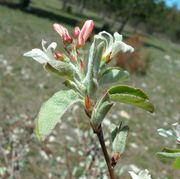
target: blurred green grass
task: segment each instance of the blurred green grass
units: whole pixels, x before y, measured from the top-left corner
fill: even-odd
[[[112,117],[115,111],[125,110],[130,115],[130,119],[122,119],[129,124],[132,132],[136,133],[136,137],[130,134],[129,139],[129,143],[134,143],[138,144],[138,148],[133,148],[128,144],[127,151],[121,162],[127,164],[134,164],[142,168],[148,168],[155,178],[163,176],[174,179],[179,178],[179,174],[171,169],[171,163],[162,163],[156,158],[155,153],[163,148],[164,144],[163,138],[159,137],[157,133],[157,129],[178,121],[180,118],[179,108],[180,104],[180,97],[179,99],[180,90],[179,86],[180,82],[180,44],[175,44],[166,39],[159,39],[149,35],[143,37],[143,42],[150,45],[142,47],[146,50],[148,50],[152,58],[149,68],[145,76],[132,75],[129,84],[144,89],[149,95],[156,107],[155,114],[152,115],[143,111],[123,105],[116,106],[108,117],[109,119],[118,124],[118,121],[121,116],[117,115],[115,119]],[[62,89],[61,81],[56,77],[47,75],[40,65],[29,59],[23,57],[23,53],[33,48],[40,48],[42,39],[49,41],[59,41],[59,36],[51,29],[54,22],[51,18],[44,18],[16,9],[0,6],[0,15],[1,19],[0,26],[0,53],[1,57],[0,68],[0,120],[2,125],[8,115],[12,119],[21,115],[19,114],[27,114],[32,120],[38,111],[42,103],[46,99],[59,89]],[[34,152],[40,144],[35,143],[32,147],[32,155],[26,168],[22,173],[22,178],[32,178],[36,176],[36,178],[46,178],[47,173],[43,171],[44,166],[48,171],[48,165],[53,169],[56,164],[54,160],[51,160],[52,164],[41,163],[41,159],[37,159],[39,164],[39,169],[31,167],[34,165],[33,160],[38,155]],[[60,10],[60,3],[56,0],[52,0],[50,4],[49,1],[33,1],[31,6],[35,8],[46,10],[61,16],[81,22],[85,17],[74,16]],[[96,18],[96,25],[100,27],[102,22],[98,19],[97,15],[87,11],[86,16],[90,16]],[[63,150],[56,151],[59,146],[54,144],[53,150],[57,153],[63,155]],[[69,24],[63,23],[71,32],[73,27]],[[61,134],[59,140],[63,139],[63,133],[59,132]],[[29,172],[33,172],[33,176],[28,176]],[[36,170],[41,173],[36,175]],[[9,73],[8,68],[12,68]],[[164,171],[163,175],[160,171]],[[4,59],[8,62],[3,62]]]

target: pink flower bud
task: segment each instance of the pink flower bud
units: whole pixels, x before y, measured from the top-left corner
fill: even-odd
[[[72,39],[69,34],[67,29],[63,26],[59,24],[53,24],[53,27],[55,31],[59,34],[65,44],[65,42],[70,42],[71,44],[72,40]]]
[[[55,52],[54,57],[55,55],[56,60],[60,60],[60,61],[64,59],[64,55],[63,54],[59,52]]]
[[[80,33],[80,28],[79,27],[75,27],[73,32],[73,36],[74,38],[78,38],[78,37]]]
[[[70,54],[70,56],[72,60],[72,61],[76,63],[77,61],[74,55],[72,54]]]
[[[82,46],[85,45],[85,42],[90,35],[94,27],[94,23],[93,20],[87,20],[84,24],[79,34],[78,39],[78,46]]]

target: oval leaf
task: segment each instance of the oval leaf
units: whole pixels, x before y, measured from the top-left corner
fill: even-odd
[[[114,68],[109,68],[104,71],[101,76],[99,80],[99,84],[102,85],[108,84],[109,83],[113,83],[122,82],[128,80],[129,76],[129,75],[128,71],[122,70],[123,69],[112,67]]]
[[[111,100],[120,102],[128,104],[141,108],[150,112],[154,112],[154,107],[152,103],[150,102],[148,97],[142,90],[135,88],[127,86],[114,86],[108,90],[108,92],[110,96]]]
[[[128,126],[124,126],[121,130],[117,131],[116,132],[115,136],[112,143],[112,148],[114,153],[118,153],[121,154],[123,153],[125,148],[127,136],[128,134],[129,128]]]
[[[162,158],[167,159],[175,159],[179,157],[180,157],[180,152],[174,153],[176,152],[171,153],[167,152],[157,152],[156,154],[158,157],[164,159]]]
[[[48,100],[43,104],[38,115],[36,119],[36,127],[35,131],[38,138],[40,139],[45,137],[49,134],[50,134],[58,122],[59,120],[71,105],[79,100],[79,98],[77,94],[72,90],[63,90],[56,93]]]

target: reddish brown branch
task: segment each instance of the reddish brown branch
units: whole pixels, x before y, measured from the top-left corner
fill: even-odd
[[[99,142],[100,143],[103,154],[108,168],[110,179],[114,179],[115,178],[114,176],[113,167],[111,166],[111,162],[107,151],[104,139],[104,136],[103,131],[101,126],[100,126],[97,131],[94,131],[97,135]]]

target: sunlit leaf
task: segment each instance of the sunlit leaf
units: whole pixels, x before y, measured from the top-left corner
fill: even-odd
[[[66,90],[68,91],[62,90],[53,95],[52,97],[43,104],[38,115],[36,119],[36,127],[35,132],[36,130],[36,135],[41,139],[45,137],[49,134],[51,133],[51,132],[59,121],[60,119],[67,110],[71,105],[79,100],[79,98],[77,94],[72,90]]]
[[[109,101],[109,95],[106,93],[96,104],[93,111],[91,119],[91,123],[94,125],[99,126],[110,109],[112,107],[113,103]]]
[[[114,86],[108,90],[108,92],[110,96],[111,100],[123,103],[129,104],[133,106],[135,106],[141,108],[150,112],[152,112],[154,111],[154,107],[152,103],[150,102],[148,97],[142,90],[135,88],[127,86]]]

